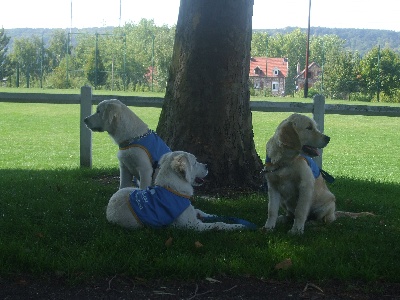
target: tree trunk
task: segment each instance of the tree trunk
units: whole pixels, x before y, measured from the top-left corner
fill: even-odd
[[[252,118],[249,101],[250,97],[248,83],[252,29],[253,0],[181,0],[172,60],[164,103],[157,129],[158,133],[173,150],[182,150],[195,154],[199,161],[209,164],[208,183],[205,188],[212,189],[219,188],[231,190],[254,188],[259,186],[262,163],[255,150],[252,127]]]

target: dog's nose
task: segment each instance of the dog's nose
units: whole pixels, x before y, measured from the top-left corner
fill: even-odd
[[[328,143],[329,143],[330,139],[330,137],[325,135],[324,138],[325,142]]]
[[[87,117],[84,119],[84,123],[87,124],[88,121],[88,117]]]

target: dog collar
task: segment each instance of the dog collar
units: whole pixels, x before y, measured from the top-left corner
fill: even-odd
[[[162,186],[158,186],[161,187],[167,190],[173,194],[180,197],[186,198],[190,200],[191,196],[186,195],[178,192],[168,187]]]
[[[136,141],[141,139],[153,133],[153,130],[149,129],[145,134],[135,137],[131,139],[126,140],[119,144],[119,147],[120,149],[129,147],[132,144],[136,142]]]

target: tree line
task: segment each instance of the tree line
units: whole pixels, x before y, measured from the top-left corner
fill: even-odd
[[[42,35],[15,38],[10,53],[8,47],[10,40],[4,29],[0,29],[0,77],[3,81],[3,85],[51,88],[77,88],[88,83],[97,89],[139,91],[165,91],[175,36],[175,27],[163,26],[156,26],[152,20],[142,19],[138,24],[128,23],[121,27],[111,28],[99,33],[82,30],[71,32],[61,29],[52,30],[50,38],[45,42]],[[331,98],[371,101],[378,100],[382,101],[399,102],[400,90],[400,58],[398,53],[387,45],[376,45],[363,53],[351,50],[346,45],[347,41],[334,34],[315,35],[310,36],[310,62],[316,62],[323,70],[322,76],[309,92],[310,97],[317,93],[322,93]],[[295,91],[294,78],[297,74],[297,62],[304,68],[306,59],[306,32],[298,28],[285,32],[254,31],[252,35],[251,56],[286,57],[289,62],[289,72],[286,84],[286,95],[293,95]]]
[[[335,35],[312,35],[310,41],[309,62],[316,62],[322,69],[322,74],[317,82],[310,91],[310,97],[316,93],[322,93],[331,98],[370,101],[400,102],[400,55],[389,47],[381,48],[378,44],[362,56],[358,51],[348,50],[345,46],[346,41]],[[293,31],[285,34],[278,33],[272,36],[265,32],[253,32],[251,52],[253,56],[286,57],[289,62],[289,73],[286,83],[286,94],[295,92],[294,78],[297,74],[297,63],[305,68],[307,34],[298,28]]]
[[[7,54],[9,39],[3,28],[0,31],[0,76],[4,81],[3,85],[65,89],[72,88],[78,88],[86,84],[93,85],[96,89],[117,90],[144,91],[151,90],[164,92],[166,84],[173,46],[175,27],[161,26],[156,26],[152,20],[143,19],[137,24],[126,24],[122,27],[114,28],[99,33],[88,30],[75,30],[71,32],[64,29],[53,29],[49,39],[45,42],[42,35],[17,38],[13,40],[12,50]]]

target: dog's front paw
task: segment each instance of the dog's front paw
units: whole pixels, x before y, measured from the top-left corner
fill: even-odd
[[[275,228],[275,226],[273,225],[269,225],[265,224],[265,226],[260,229],[263,231],[268,232],[272,232]]]

